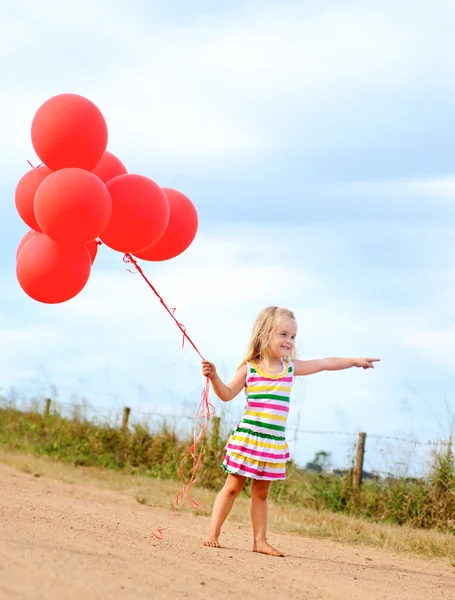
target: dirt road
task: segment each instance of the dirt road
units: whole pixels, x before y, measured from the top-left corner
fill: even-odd
[[[47,600],[99,599],[152,600],[188,598],[192,599],[301,600],[366,600],[392,599],[409,600],[455,599],[455,569],[446,564],[398,556],[366,548],[353,548],[323,540],[308,539],[293,535],[271,534],[270,541],[287,553],[285,558],[275,558],[251,553],[250,528],[233,523],[227,524],[223,549],[205,548],[201,543],[207,524],[207,518],[181,514],[175,519],[170,511],[144,506],[121,494],[39,478],[0,465],[0,599]],[[150,533],[160,526],[167,526],[165,542],[154,541]]]

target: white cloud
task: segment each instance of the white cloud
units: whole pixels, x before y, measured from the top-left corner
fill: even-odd
[[[112,149],[128,156],[149,156],[151,161],[213,161],[227,156],[231,160],[296,142],[310,150],[342,143],[345,148],[362,140],[372,144],[372,130],[377,143],[394,129],[407,127],[400,114],[395,118],[396,93],[412,94],[427,88],[427,78],[431,77],[433,90],[450,84],[446,75],[453,57],[453,38],[445,35],[454,12],[452,4],[439,0],[430,11],[424,2],[383,3],[379,6],[361,6],[353,2],[315,12],[298,3],[248,3],[227,12],[179,19],[178,24],[152,4],[146,14],[139,3],[127,7],[123,2],[85,2],[65,9],[57,2],[50,0],[41,3],[23,2],[10,6],[11,14],[2,28],[7,53],[3,60],[17,60],[17,69],[5,71],[9,86],[4,85],[1,102],[3,114],[8,116],[1,128],[10,145],[3,158],[8,159],[13,149],[22,154],[29,145],[28,130],[34,112],[48,96],[70,89],[91,97],[104,112],[110,126]],[[382,118],[380,126],[372,116],[385,104],[392,110]],[[442,22],[434,16],[444,10],[447,18]]]
[[[402,179],[373,180],[339,183],[326,187],[327,190],[348,192],[358,195],[379,196],[385,198],[392,198],[396,201],[398,195],[406,200],[422,198],[435,200],[450,207],[455,197],[455,176],[449,175],[442,175],[429,177]]]
[[[403,182],[403,186],[405,190],[418,196],[437,199],[453,201],[455,198],[455,176],[448,177],[439,177],[423,179],[416,179]]]
[[[406,342],[412,347],[418,350],[422,356],[426,358],[428,362],[437,365],[440,369],[455,370],[455,323],[449,324],[449,322],[446,326],[438,328],[431,328],[424,325],[411,331]]]

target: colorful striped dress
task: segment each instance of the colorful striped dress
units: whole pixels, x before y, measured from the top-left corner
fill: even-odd
[[[285,437],[286,424],[290,405],[290,396],[294,374],[293,362],[283,362],[283,372],[278,375],[270,375],[263,372],[252,362],[247,364],[246,392],[247,402],[243,418],[232,433],[225,448],[226,454],[222,467],[229,473],[262,480],[285,480],[285,464],[290,458],[289,449]]]

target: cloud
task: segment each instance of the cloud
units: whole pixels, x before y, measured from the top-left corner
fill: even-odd
[[[322,214],[324,207],[336,220],[341,220],[343,213],[347,221],[355,221],[384,222],[384,237],[391,228],[401,227],[404,239],[418,229],[424,238],[432,237],[437,224],[447,234],[455,219],[455,205],[453,201],[455,194],[455,177],[448,174],[427,177],[371,179],[367,178],[354,181],[323,183],[317,187],[318,207],[312,208],[310,215],[317,211]],[[432,244],[438,245],[444,238],[433,239]]]
[[[423,179],[415,179],[399,182],[397,182],[398,188],[404,191],[417,196],[434,200],[442,201],[453,201],[455,197],[455,176],[448,176],[444,177],[436,177]],[[450,204],[445,202],[446,206]]]
[[[411,347],[418,349],[422,356],[431,364],[435,365],[442,370],[450,370],[455,368],[455,323],[438,328],[433,328],[423,325],[414,329],[409,335],[407,342]]]
[[[357,195],[366,194],[370,196],[391,197],[395,198],[400,197],[407,199],[412,198],[416,199],[421,198],[428,200],[439,201],[440,206],[450,206],[451,202],[455,197],[455,176],[448,175],[444,176],[441,176],[379,180],[370,180],[338,183],[333,185],[327,186],[327,189],[333,191],[342,191],[346,193],[353,193]]]
[[[312,154],[324,148],[358,148],[388,144],[391,136],[418,143],[424,127],[427,145],[437,125],[427,128],[420,118],[429,79],[442,102],[451,86],[447,73],[451,72],[453,39],[445,36],[450,19],[441,23],[436,16],[442,13],[453,16],[453,7],[444,0],[439,0],[430,12],[424,2],[359,7],[358,3],[329,4],[326,11],[310,11],[307,5],[289,1],[282,4],[249,2],[207,13],[183,13],[177,21],[153,3],[146,11],[142,2],[132,3],[127,11],[123,2],[79,3],[77,8],[64,8],[54,0],[41,3],[19,2],[10,7],[10,15],[3,28],[5,42],[3,60],[9,63],[8,85],[2,95],[3,114],[9,114],[1,128],[11,144],[3,158],[8,160],[12,150],[23,155],[28,146],[28,128],[35,110],[50,95],[71,89],[91,97],[105,113],[110,127],[112,149],[135,162],[146,157],[154,164],[214,163],[228,159],[233,163],[280,148],[292,148]],[[399,99],[414,96],[411,105]],[[393,22],[385,15],[394,14]],[[33,54],[33,60],[23,60]]]

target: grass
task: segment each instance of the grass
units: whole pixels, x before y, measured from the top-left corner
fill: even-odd
[[[434,449],[433,465],[428,474],[420,479],[390,477],[365,481],[360,491],[354,489],[349,470],[341,477],[333,473],[318,474],[302,470],[290,462],[286,481],[274,483],[271,489],[270,525],[279,530],[320,537],[328,536],[341,541],[366,544],[431,557],[455,557],[455,461],[450,443],[443,447]],[[105,423],[89,422],[80,407],[67,419],[55,411],[44,417],[35,407],[23,412],[11,405],[0,409],[0,443],[2,460],[19,468],[36,470],[55,478],[75,478],[74,482],[106,486],[135,496],[139,502],[155,506],[170,506],[171,499],[178,490],[179,464],[191,440],[181,438],[164,422],[158,431],[151,432],[145,424],[138,424],[126,431]],[[220,421],[215,419],[207,441],[198,480],[198,500],[211,508],[215,493],[224,483],[225,475],[220,466],[225,441],[220,434]],[[249,494],[248,484],[236,505],[232,518],[242,520]],[[189,460],[183,465],[184,477],[188,480],[193,463]]]

